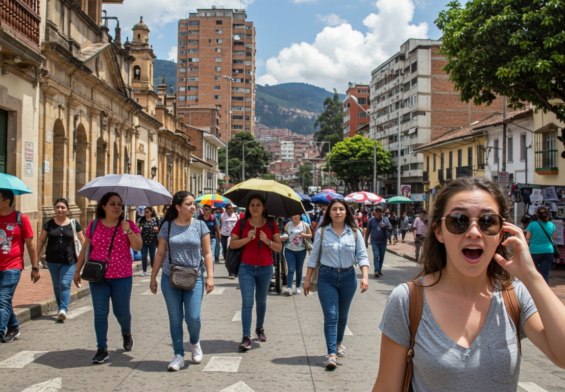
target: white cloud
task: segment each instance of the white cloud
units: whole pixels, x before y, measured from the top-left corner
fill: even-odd
[[[345,91],[348,81],[370,81],[371,71],[399,50],[399,45],[410,38],[427,38],[428,24],[423,22],[418,25],[412,24],[415,6],[412,0],[379,0],[375,3],[379,13],[370,13],[363,21],[369,32],[365,33],[352,29],[350,23],[334,27],[326,27],[317,36],[313,43],[302,42],[293,44],[289,47],[282,49],[277,57],[273,57],[266,62],[266,74],[256,79],[259,84],[273,84],[291,82],[305,82],[329,89],[336,88],[340,91]]]
[[[316,15],[316,18],[327,25],[328,26],[338,26],[348,22],[347,21],[347,20],[341,18],[337,15],[334,12],[333,14],[321,15]]]
[[[159,34],[157,38],[157,39],[161,39],[167,37],[163,34]]]
[[[168,23],[177,22],[179,18],[188,17],[188,12],[196,12],[196,8],[209,9],[211,5],[209,0],[194,0],[190,1],[182,0],[171,0],[161,1],[156,8],[154,0],[127,0],[123,4],[111,5],[104,5],[104,9],[108,10],[109,15],[118,16],[124,31],[129,30],[140,20],[140,16],[144,16],[144,23],[148,25],[149,29],[153,31]],[[221,0],[226,9],[235,8],[235,9],[244,8],[253,3],[256,0]]]
[[[177,46],[173,46],[168,52],[168,59],[173,61],[176,62],[177,62],[178,52],[178,48]]]
[[[293,2],[298,4],[301,3],[312,3],[316,1],[317,0],[293,0]]]

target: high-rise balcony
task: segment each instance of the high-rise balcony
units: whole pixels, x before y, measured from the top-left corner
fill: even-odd
[[[21,39],[38,52],[40,52],[40,21],[41,23],[39,4],[40,0],[10,0],[0,2],[0,22],[2,28],[7,28],[14,32],[17,37]]]

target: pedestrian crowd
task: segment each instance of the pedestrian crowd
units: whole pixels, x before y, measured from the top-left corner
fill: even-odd
[[[193,194],[186,191],[177,192],[160,217],[151,205],[136,208],[136,222],[128,220],[120,194],[107,192],[98,203],[94,218],[84,230],[78,222],[69,218],[69,203],[63,198],[54,203],[54,217],[44,224],[36,244],[28,216],[12,209],[14,194],[0,189],[0,341],[8,344],[20,336],[19,325],[11,304],[23,268],[25,247],[31,259],[31,279],[35,282],[41,278],[38,259],[44,247],[58,309],[57,319],[66,320],[72,282],[79,288],[85,281],[90,285],[97,347],[92,363],[102,363],[110,358],[107,341],[110,306],[121,328],[124,351],[134,349],[131,309],[133,265],[131,250],[142,253],[142,277],[151,269],[150,290],[155,294],[162,292],[167,310],[174,357],[167,370],[178,371],[185,365],[184,322],[188,331],[192,363],[202,362],[206,347],[200,343],[202,300],[214,290],[214,270],[221,248],[231,280],[237,278],[241,295],[242,336],[237,348],[242,351],[253,349],[252,330],[253,307],[256,314],[254,335],[261,344],[267,342],[267,298],[274,269],[273,252],[284,253],[288,280],[284,295],[317,293],[324,321],[324,333],[327,353],[325,367],[332,371],[347,353],[344,343],[349,311],[358,288],[364,294],[369,288],[368,244],[373,248],[374,278],[383,277],[383,263],[388,243],[404,241],[407,231],[415,232],[416,258],[423,269],[413,281],[397,286],[390,295],[379,328],[382,333],[379,370],[374,391],[405,390],[411,385],[416,390],[462,390],[471,385],[480,390],[516,390],[520,366],[521,340],[526,336],[556,365],[565,369],[565,307],[547,285],[555,250],[554,240],[556,231],[545,208],[539,208],[535,217],[523,217],[521,229],[510,222],[507,202],[497,186],[484,178],[457,178],[438,194],[430,218],[422,208],[411,225],[406,211],[399,216],[379,204],[370,211],[353,211],[343,199],[333,199],[326,208],[309,216],[296,214],[283,223],[270,216],[265,198],[259,194],[249,195],[244,211],[236,212],[231,204],[215,212],[210,206],[199,207]],[[304,281],[303,268],[309,253]],[[506,248],[512,244],[512,255]]]

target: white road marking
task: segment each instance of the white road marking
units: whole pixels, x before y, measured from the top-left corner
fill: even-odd
[[[48,351],[22,351],[17,354],[1,362],[0,363],[0,368],[9,369],[20,369],[31,363],[36,359],[43,355],[48,353]]]
[[[133,287],[140,286],[142,285],[139,283],[135,283],[137,284],[132,284]]]
[[[67,314],[67,319],[72,319],[77,317],[94,309],[93,308],[92,306],[85,306],[72,311]]]
[[[532,382],[519,382],[518,385],[521,388],[527,391],[528,392],[547,392],[546,390],[540,387],[536,384]]]
[[[205,372],[226,372],[237,373],[242,357],[225,357],[213,356],[209,362],[203,370]]]
[[[344,333],[344,335],[353,336],[353,334],[349,328],[348,327],[347,325]]]
[[[225,290],[225,288],[214,288],[214,290],[209,294],[212,295],[219,295],[223,294],[223,293]]]
[[[242,321],[241,315],[241,311],[236,311],[234,317],[232,318],[232,322],[235,321]]]
[[[142,295],[153,295],[152,291],[151,290],[147,290],[147,291],[141,294]],[[162,293],[158,288],[158,290],[157,294],[162,294]]]
[[[149,282],[151,281],[151,279],[143,279],[139,281],[142,283],[147,282]]]
[[[22,391],[23,392],[55,392],[61,389],[62,389],[62,378],[54,378],[56,379],[48,380],[48,381],[37,384],[34,385]]]
[[[231,386],[226,388],[219,392],[253,392],[255,391],[242,381],[232,385]]]

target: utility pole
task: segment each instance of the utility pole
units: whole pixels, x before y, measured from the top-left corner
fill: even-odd
[[[250,141],[244,142],[242,146],[242,182],[245,181],[245,145],[249,143],[253,142],[256,140],[252,140]]]
[[[504,96],[503,118],[503,130],[502,161],[503,159],[502,166],[502,171],[506,173],[507,149],[507,126],[505,122],[506,121],[507,113],[507,98],[508,97]]]
[[[398,175],[397,182],[397,192],[400,197],[401,195],[401,149],[402,145],[401,144],[401,125],[400,114],[401,112],[400,107],[400,103],[399,101],[398,118],[398,158],[397,177]],[[400,216],[400,204],[398,204],[397,207],[397,216]]]
[[[374,135],[374,155],[373,174],[373,191],[376,195],[377,193],[377,144],[376,135]]]
[[[226,98],[226,128],[225,132],[226,136],[226,153],[225,172],[225,176],[228,177],[229,175],[229,159],[228,154],[229,156],[228,149],[229,151],[228,145],[230,140],[229,133],[229,125],[230,113],[229,106],[230,86],[230,82],[232,78],[226,75],[222,75],[222,77],[226,79],[227,83]]]

